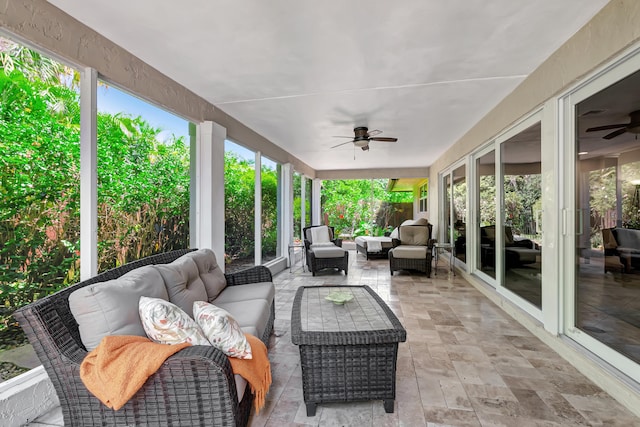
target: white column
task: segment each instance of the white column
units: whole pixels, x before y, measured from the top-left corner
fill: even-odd
[[[303,175],[301,175],[301,190],[300,199],[301,207],[300,205],[301,213],[301,219],[300,230],[301,234],[302,234],[303,230],[306,225],[306,177]],[[304,241],[304,237],[301,235],[300,238]]]
[[[262,259],[261,222],[262,205],[261,204],[262,195],[261,178],[261,152],[255,152],[255,195],[254,204],[255,208],[254,223],[254,232],[255,248],[254,246],[255,265],[262,265]]]
[[[81,117],[80,128],[80,248],[81,252],[80,273],[80,280],[86,280],[97,274],[98,260],[97,247],[98,243],[97,232],[97,135],[96,129],[97,117],[97,70],[90,68],[86,68],[81,72],[80,91],[81,95],[80,100]]]
[[[189,211],[189,232],[190,236],[189,241],[189,247],[193,248],[197,247],[197,226],[196,228],[197,220],[197,202],[196,191],[198,187],[197,183],[198,165],[197,161],[198,145],[198,126],[193,123],[189,123],[189,137],[190,159],[190,185],[189,192],[190,196]]]
[[[318,225],[322,224],[321,211],[321,188],[322,180],[315,178],[312,182],[312,200],[311,225]]]
[[[282,201],[282,214],[280,227],[282,231],[282,237],[281,241],[280,255],[288,254],[288,247],[293,241],[293,167],[291,163],[286,163],[281,166],[280,198]]]
[[[197,127],[196,150],[196,175],[194,192],[196,201],[196,223],[191,225],[195,228],[195,242],[191,242],[192,247],[212,249],[219,265],[224,271],[225,217],[224,169],[224,147],[226,136],[226,128],[216,123],[209,121],[204,121]]]

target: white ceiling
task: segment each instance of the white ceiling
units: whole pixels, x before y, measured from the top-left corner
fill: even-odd
[[[194,0],[181,2],[165,0],[86,0],[82,1],[50,0],[50,2],[213,104],[317,170],[411,167],[429,166],[607,3],[607,0],[405,0],[397,3],[386,0],[328,0],[315,2],[299,0]],[[369,151],[355,150],[350,143],[335,149],[329,148],[346,140],[332,137],[352,135],[356,125],[383,130],[382,137],[398,137],[398,143],[371,142]]]

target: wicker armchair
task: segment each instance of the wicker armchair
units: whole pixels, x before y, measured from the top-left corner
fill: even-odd
[[[432,254],[434,241],[431,237],[432,233],[432,224],[425,225],[406,225],[398,227],[398,239],[393,239],[393,248],[389,251],[388,255],[390,263],[390,273],[401,270],[413,270],[426,273],[427,277],[430,277],[431,271]]]
[[[117,411],[108,408],[85,387],[79,375],[80,366],[87,353],[82,343],[76,321],[70,310],[68,298],[71,293],[80,287],[117,278],[127,272],[144,265],[170,263],[192,249],[185,249],[148,257],[105,272],[46,297],[18,310],[14,314],[28,337],[54,386],[59,398],[65,425],[74,426],[115,426],[134,425],[179,426],[209,425],[216,426],[243,426],[247,424],[253,400],[250,387],[246,387],[244,395],[239,403],[233,373],[227,356],[216,348],[208,346],[193,346],[185,348],[169,358],[124,407]],[[226,275],[228,286],[273,280],[267,268],[259,266],[234,274]],[[273,328],[274,310],[261,338],[266,345]]]
[[[342,240],[334,237],[334,227],[317,225],[315,226],[305,227],[303,230],[307,266],[314,277],[318,271],[325,269],[336,269],[343,270],[346,276],[348,273],[348,262],[349,256],[348,251],[342,249]],[[321,227],[326,227],[328,234],[321,242],[315,241],[313,237],[316,231],[322,230]]]

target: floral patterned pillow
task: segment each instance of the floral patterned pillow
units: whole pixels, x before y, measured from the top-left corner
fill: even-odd
[[[176,344],[187,342],[193,345],[211,345],[196,322],[177,306],[168,301],[157,298],[152,298],[141,296],[139,302],[139,312],[143,327],[147,335],[152,341],[163,344]]]
[[[193,305],[193,311],[195,320],[200,327],[211,344],[215,347],[219,349],[228,356],[243,359],[252,359],[252,354],[250,345],[236,320],[228,312],[221,308],[204,301],[195,301]]]

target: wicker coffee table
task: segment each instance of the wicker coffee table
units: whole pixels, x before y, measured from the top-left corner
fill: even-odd
[[[394,411],[396,369],[398,342],[406,341],[406,332],[397,318],[381,298],[367,286],[312,286],[298,288],[292,308],[291,333],[292,342],[299,346],[302,370],[303,393],[308,416],[315,416],[317,403],[326,402],[343,402],[373,400],[383,400],[385,412],[390,413]],[[324,298],[335,290],[350,292],[355,298],[342,305],[337,305]]]

